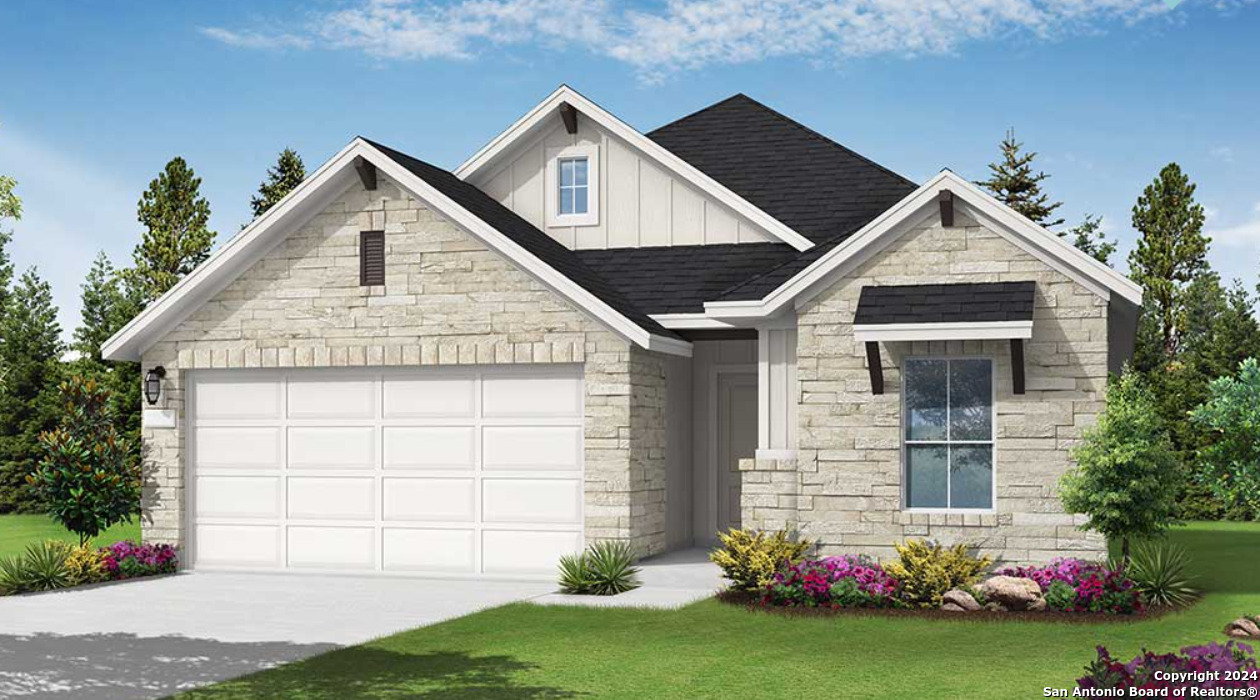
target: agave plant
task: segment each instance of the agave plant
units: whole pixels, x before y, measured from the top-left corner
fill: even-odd
[[[1181,606],[1190,603],[1199,595],[1199,591],[1190,585],[1194,578],[1189,571],[1191,560],[1185,548],[1166,542],[1145,542],[1136,546],[1131,556],[1129,564],[1124,570],[1124,574],[1133,580],[1148,605],[1157,606]]]
[[[638,588],[641,584],[638,578],[639,568],[634,566],[634,554],[628,543],[621,541],[602,541],[591,545],[582,553],[563,556],[559,562],[559,584],[562,592],[568,594],[614,595]]]
[[[563,555],[559,562],[559,583],[561,592],[568,594],[587,594],[590,583],[588,575],[588,568],[585,553]]]
[[[51,541],[27,546],[23,563],[25,571],[27,589],[33,591],[45,591],[68,587],[70,583],[67,563],[68,549],[63,543]]]
[[[0,558],[0,595],[11,595],[25,592],[29,590],[24,559],[20,556]]]

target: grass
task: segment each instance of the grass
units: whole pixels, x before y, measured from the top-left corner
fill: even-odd
[[[78,536],[69,532],[61,525],[45,515],[17,514],[0,515],[0,558],[21,554],[28,545],[48,540],[60,540],[77,544]],[[102,546],[124,539],[140,540],[140,527],[138,518],[129,524],[125,523],[116,525],[94,539],[95,544]]]
[[[1070,688],[1100,643],[1127,659],[1145,647],[1161,651],[1223,639],[1223,625],[1244,613],[1260,614],[1260,523],[1197,523],[1174,531],[1172,537],[1191,551],[1206,597],[1189,609],[1149,620],[1089,624],[864,617],[794,618],[752,612],[707,600],[677,611],[570,608],[512,604],[430,627],[417,629],[188,693],[187,699],[284,698],[336,699],[451,698],[765,698],[834,697],[857,698],[1042,698],[1044,687]]]

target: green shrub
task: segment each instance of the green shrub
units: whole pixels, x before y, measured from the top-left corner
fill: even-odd
[[[638,578],[639,568],[634,566],[635,557],[628,543],[624,541],[603,541],[590,545],[583,553],[563,556],[559,563],[559,584],[562,592],[568,594],[614,595],[638,588],[641,584]]]
[[[1244,507],[1252,517],[1260,517],[1260,361],[1249,357],[1239,365],[1237,377],[1225,376],[1216,379],[1210,384],[1211,398],[1192,412],[1192,422],[1212,433],[1212,439],[1199,451],[1201,478],[1226,504]]]
[[[1200,592],[1190,585],[1193,577],[1189,572],[1191,560],[1185,549],[1169,542],[1144,542],[1135,547],[1128,566],[1123,573],[1133,581],[1148,605],[1159,606],[1179,606],[1189,604]]]
[[[89,545],[72,546],[64,545],[67,551],[66,562],[66,569],[70,587],[74,586],[101,582],[109,580],[110,575],[105,566],[105,551]]]
[[[1044,598],[1048,609],[1059,611],[1069,611],[1073,609],[1078,598],[1076,590],[1072,585],[1062,581],[1053,581],[1044,594]]]
[[[49,541],[44,543],[29,545],[22,555],[0,560],[0,594],[7,595],[28,592],[53,590],[72,586],[66,564],[69,549],[63,542]]]
[[[910,605],[927,608],[939,608],[945,593],[954,588],[965,588],[975,583],[992,563],[988,557],[978,558],[972,555],[967,545],[960,544],[947,548],[938,543],[921,540],[909,540],[905,544],[895,546],[900,559],[883,564],[886,572],[902,583],[901,593],[903,601]]]
[[[13,595],[28,591],[26,569],[22,555],[0,559],[0,595]]]
[[[769,584],[775,572],[785,565],[799,563],[813,543],[806,541],[794,541],[787,531],[778,531],[770,534],[749,530],[732,529],[728,532],[717,534],[723,546],[710,554],[710,559],[722,569],[724,577],[732,582],[731,589],[747,591],[759,591]]]

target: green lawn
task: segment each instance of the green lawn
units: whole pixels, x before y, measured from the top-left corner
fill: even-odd
[[[1221,639],[1224,624],[1243,613],[1260,614],[1260,524],[1210,523],[1179,528],[1172,536],[1193,551],[1202,587],[1211,592],[1190,610],[1147,621],[1089,624],[956,621],[867,617],[785,618],[705,601],[678,611],[604,610],[515,604],[404,633],[189,693],[188,698],[300,698],[321,699],[606,697],[611,698],[808,698],[1034,698],[1047,686],[1070,688],[1099,643],[1126,659],[1146,647],[1161,651]]]
[[[0,516],[0,558],[21,554],[29,544],[36,543],[51,539],[61,540],[77,544],[78,540],[77,536],[65,530],[63,526],[45,515],[7,514]],[[138,518],[130,524],[125,523],[114,526],[96,538],[95,543],[102,546],[124,539],[140,540],[140,527]]]

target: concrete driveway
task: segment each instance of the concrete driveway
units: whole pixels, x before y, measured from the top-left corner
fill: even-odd
[[[156,579],[34,595],[0,598],[0,698],[155,698],[387,635],[514,601],[537,597],[554,590],[554,584],[457,580],[448,581],[395,578],[209,573],[191,573]]]

